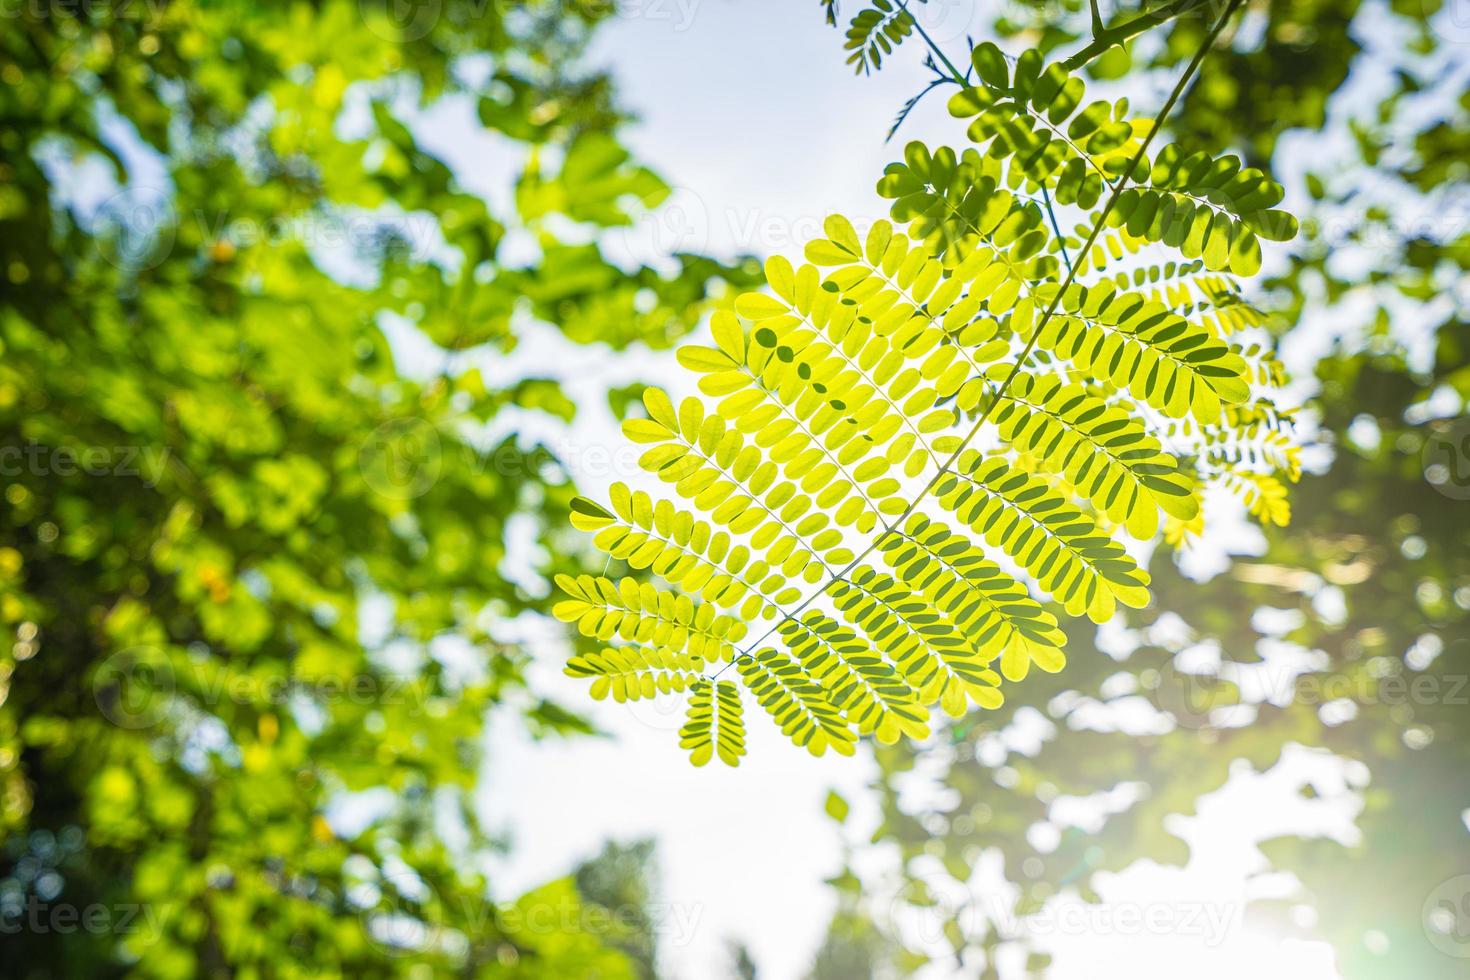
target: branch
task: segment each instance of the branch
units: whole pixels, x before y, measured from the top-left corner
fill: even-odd
[[[1104,30],[1098,30],[1097,8],[1094,4],[1094,38],[1089,44],[1061,63],[1070,72],[1082,67],[1103,54],[1113,46],[1121,45],[1132,37],[1207,4],[1212,0],[1183,0],[1175,6],[1164,8],[1149,14],[1145,14]]]
[[[941,72],[938,77],[932,81],[919,93],[906,101],[889,130],[885,139],[885,144],[891,140],[911,112],[917,105],[922,98],[935,88],[951,82],[953,80]]]
[[[931,50],[940,60],[948,70],[956,83],[963,87],[967,84],[965,78],[926,32],[919,20],[907,7],[907,0],[900,0],[899,7],[913,20],[916,31]]]
[[[1073,273],[1073,265],[1066,248],[1065,241],[1054,212],[1048,189],[1043,184],[1042,189],[1043,202],[1052,227],[1060,246],[1062,256],[1065,262],[1069,274]]]

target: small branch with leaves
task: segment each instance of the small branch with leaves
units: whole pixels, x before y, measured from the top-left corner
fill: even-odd
[[[609,508],[583,497],[573,502],[573,525],[595,534],[593,545],[643,577],[561,576],[557,617],[575,624],[592,648],[571,659],[567,673],[592,680],[592,694],[626,701],[686,691],[690,710],[679,739],[697,765],[717,757],[734,766],[745,753],[744,691],[790,740],[814,753],[851,754],[863,734],[884,742],[927,737],[932,707],[954,716],[1002,704],[1003,685],[1065,664],[1061,615],[1107,622],[1121,605],[1147,604],[1149,579],[1121,539],[1148,540],[1166,526],[1198,527],[1216,440],[1249,440],[1247,404],[1263,404],[1246,349],[1213,318],[1175,308],[1107,279],[1084,285],[1081,274],[1104,263],[1103,244],[1154,243],[1219,272],[1259,264],[1254,232],[1282,190],[1234,158],[1149,150],[1240,0],[1230,0],[1155,116],[1128,118],[1125,102],[1085,101],[1083,81],[1031,50],[1012,62],[992,44],[976,46],[962,75],[921,29],[937,81],[960,86],[948,105],[976,145],[962,154],[912,143],[878,183],[893,216],[860,237],[847,218],[831,216],[799,266],[777,256],[766,262],[767,291],[745,293],[711,319],[712,344],[681,348],[679,364],[697,375],[700,394],[676,404],[657,387],[645,391],[646,417],[625,422],[625,436],[646,447],[639,466],[673,491],[667,499],[615,483]],[[1052,199],[1087,211],[1087,230],[1073,256]]]

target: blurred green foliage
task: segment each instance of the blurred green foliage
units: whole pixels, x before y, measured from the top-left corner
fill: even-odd
[[[41,924],[0,933],[7,974],[652,976],[656,966],[647,916],[592,929],[585,910],[646,907],[648,849],[613,847],[576,873],[509,902],[491,903],[479,854],[494,845],[471,805],[487,712],[517,713],[536,735],[584,734],[583,719],[524,690],[525,652],[497,641],[493,624],[543,607],[545,578],[582,571],[564,539],[572,481],[545,448],[477,440],[476,428],[508,405],[568,418],[576,408],[547,378],[493,388],[454,352],[509,352],[527,320],[552,323],[574,342],[668,346],[753,270],[683,254],[671,271],[611,262],[591,235],[664,198],[668,188],[616,142],[623,114],[606,79],[578,59],[607,4],[217,3],[27,4],[6,9],[0,55],[0,629],[0,914]],[[921,758],[946,802],[918,813],[900,793],[921,757],[903,748],[881,749],[882,842],[896,846],[909,873],[898,893],[922,906],[936,871],[963,881],[986,849],[1000,853],[1024,911],[1070,887],[1090,898],[1093,872],[1189,856],[1163,823],[1224,783],[1235,759],[1264,770],[1290,745],[1319,746],[1365,764],[1359,844],[1283,837],[1264,846],[1275,866],[1297,875],[1347,978],[1462,976],[1466,912],[1440,885],[1470,871],[1465,825],[1470,657],[1470,502],[1459,498],[1470,349],[1465,313],[1467,143],[1464,27],[1440,1],[1254,3],[1228,48],[1212,54],[1170,126],[1191,147],[1236,150],[1312,201],[1305,233],[1273,272],[1270,296],[1297,326],[1278,346],[1327,342],[1310,402],[1330,464],[1296,489],[1292,525],[1269,532],[1266,552],[1199,586],[1155,554],[1156,605],[1128,618],[1126,652],[1078,630],[1066,675],[1033,675],[999,713],[949,729]],[[850,868],[833,878],[840,906],[813,975],[849,978],[925,966],[934,951],[908,948],[872,887]],[[504,171],[514,191],[495,208],[414,132],[422,111],[459,100],[473,105],[488,183]],[[1100,82],[1178,71],[1209,21],[1191,13],[1091,63]],[[1055,800],[1142,782],[1146,790],[1094,834],[1065,828],[1055,849],[1027,841]],[[1014,49],[1085,44],[1087,8],[1009,7],[997,29]],[[1123,707],[1158,710],[1165,730],[1144,737],[1072,723],[1080,706]],[[945,933],[969,975],[994,976],[999,933],[966,934],[953,919]],[[1039,754],[988,750],[1017,713],[1040,711],[1052,724]],[[434,371],[396,365],[386,332],[401,322],[434,341]],[[536,583],[502,573],[512,518],[535,528]],[[1295,698],[1261,702],[1234,681],[1264,664]],[[1223,663],[1203,675],[1180,669],[1179,654],[1216,638]],[[1281,645],[1315,651],[1304,674],[1280,671]],[[608,396],[620,416],[637,400],[636,385]],[[55,917],[101,909],[89,926]],[[1412,205],[1442,220],[1399,220]],[[1159,628],[1171,609],[1190,629]]]
[[[998,978],[1000,950],[1021,946],[1027,975],[1048,975],[1046,948],[1007,930],[967,886],[983,854],[999,855],[1020,916],[1067,892],[1098,903],[1093,876],[1148,861],[1183,865],[1191,854],[1166,817],[1191,813],[1240,766],[1266,772],[1292,747],[1328,750],[1349,763],[1347,787],[1319,805],[1355,808],[1360,841],[1286,835],[1260,844],[1270,869],[1295,875],[1301,887],[1285,899],[1253,904],[1248,915],[1271,935],[1328,939],[1347,980],[1464,977],[1470,945],[1470,526],[1470,336],[1465,288],[1470,252],[1465,206],[1470,186],[1470,41],[1460,13],[1438,3],[1360,4],[1354,0],[1251,3],[1229,44],[1212,53],[1169,128],[1186,146],[1239,151],[1292,188],[1305,233],[1268,268],[1265,304],[1292,326],[1275,337],[1283,357],[1318,358],[1303,417],[1316,420],[1315,467],[1292,492],[1291,525],[1266,530],[1265,550],[1201,584],[1188,580],[1162,546],[1151,559],[1156,602],[1104,630],[1074,629],[1067,672],[1027,678],[1002,708],[954,725],[925,749],[880,748],[882,819],[873,843],[899,849],[902,871],[896,879],[864,878],[849,868],[832,879],[841,901],[822,960],[850,962],[848,978],[932,969]],[[1130,82],[1178,71],[1204,35],[1212,5],[1150,5],[1184,13],[1092,63],[1093,77]],[[995,25],[1012,50],[1035,44],[1070,52],[1089,38],[1087,4],[1009,11]],[[1103,801],[1110,792],[1129,802],[1103,807],[1100,831],[1068,824],[1055,807],[1059,798]],[[1043,733],[1036,752],[1005,738],[1021,730]],[[1106,18],[1110,29],[1139,13],[1126,5]],[[927,945],[907,926],[917,914],[928,924]],[[1301,795],[1319,801],[1329,789],[1305,783]]]
[[[18,4],[7,7],[0,43],[0,623],[0,955],[8,975],[270,976],[399,975],[649,976],[651,939],[537,925],[548,915],[579,917],[584,901],[641,902],[639,853],[596,881],[592,899],[569,878],[501,906],[490,903],[481,857],[492,843],[472,807],[488,711],[518,714],[535,736],[587,733],[585,720],[524,690],[525,651],[497,641],[493,626],[542,607],[551,574],[584,571],[562,541],[573,487],[565,468],[543,447],[483,440],[481,424],[509,405],[570,419],[576,407],[550,379],[493,387],[454,352],[508,353],[524,322],[553,322],[575,343],[668,345],[751,273],[698,256],[677,256],[672,272],[615,264],[598,248],[597,233],[664,199],[670,189],[616,141],[623,119],[606,77],[583,68],[579,56],[609,5],[304,2]],[[469,104],[484,128],[465,134],[486,168],[475,184],[515,183],[496,209],[414,133],[424,112]],[[394,325],[428,336],[435,365],[398,365],[384,331]],[[511,522],[530,528],[531,581],[504,572]],[[47,917],[96,907],[110,915],[82,929]]]

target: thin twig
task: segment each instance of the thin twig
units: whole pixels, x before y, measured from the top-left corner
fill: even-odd
[[[1136,35],[1203,6],[1212,0],[1183,0],[1176,5],[1134,18],[1110,28],[1099,31],[1094,19],[1094,38],[1089,44],[1062,62],[1062,66],[1070,72],[1082,67],[1108,51],[1112,47],[1121,45]]]
[[[916,31],[929,47],[941,60],[954,78],[962,85],[966,84],[964,77],[930,37],[917,18],[908,9],[906,0],[900,0],[899,7],[913,20]]]
[[[952,79],[942,73],[932,81],[920,92],[908,100],[900,111],[885,138],[885,143],[890,142],[912,111],[927,93],[940,86],[951,83]]]
[[[1073,264],[1068,254],[1063,236],[1053,209],[1049,193],[1046,187],[1042,185],[1042,192],[1045,209],[1047,213],[1061,249],[1061,253],[1069,273],[1074,273]]]

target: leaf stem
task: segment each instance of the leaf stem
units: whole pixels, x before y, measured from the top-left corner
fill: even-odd
[[[1122,44],[1133,37],[1145,31],[1191,11],[1210,2],[1210,0],[1182,0],[1177,5],[1139,16],[1110,28],[1098,30],[1097,8],[1094,4],[1094,38],[1089,44],[1061,63],[1069,71],[1073,71],[1087,64],[1114,46]]]
[[[913,20],[916,31],[931,50],[940,60],[948,70],[956,83],[963,87],[968,84],[965,78],[932,39],[925,30],[915,15],[909,11],[906,0],[900,0],[899,7]]]
[[[1069,273],[1073,273],[1073,264],[1069,256],[1065,245],[1065,241],[1053,209],[1048,189],[1043,184],[1041,188],[1044,205],[1054,232],[1058,240],[1063,258]]]

